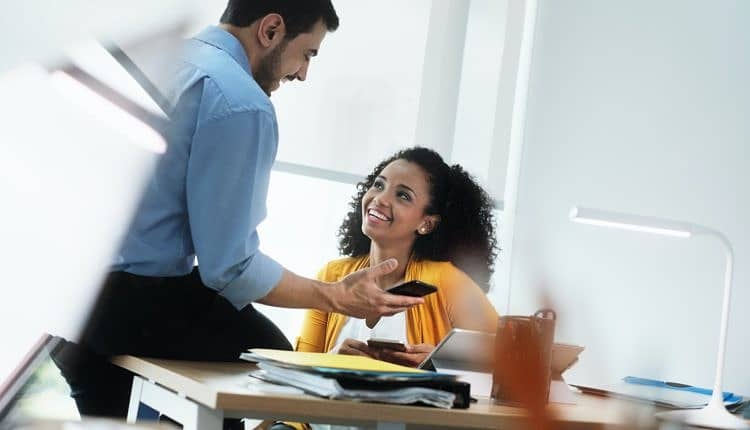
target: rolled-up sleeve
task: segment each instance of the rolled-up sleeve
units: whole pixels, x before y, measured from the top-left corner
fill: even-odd
[[[271,113],[261,110],[252,110],[232,113],[198,124],[192,140],[186,176],[186,190],[188,214],[193,243],[199,263],[201,278],[205,285],[218,291],[238,309],[266,295],[280,280],[283,270],[281,265],[261,252],[257,228],[266,215],[266,202],[271,168],[275,158],[278,139],[276,123]]]

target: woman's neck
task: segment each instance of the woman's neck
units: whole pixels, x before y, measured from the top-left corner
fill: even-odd
[[[399,283],[404,280],[406,269],[411,252],[411,244],[405,247],[401,246],[384,246],[371,241],[369,257],[371,267],[376,265],[390,258],[395,258],[398,262],[397,268],[392,272],[377,279],[376,282],[381,288],[386,289],[391,287]]]

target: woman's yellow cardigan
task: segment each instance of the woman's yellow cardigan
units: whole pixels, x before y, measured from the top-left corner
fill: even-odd
[[[483,330],[495,332],[498,315],[482,290],[470,277],[449,262],[423,261],[410,260],[407,264],[404,281],[419,280],[439,287],[436,293],[425,296],[425,303],[406,310],[406,321],[407,343],[412,344],[428,344],[437,345],[444,336],[454,327]],[[311,352],[327,352],[334,348],[337,338],[347,319],[345,315],[314,310],[310,310],[306,313],[301,333],[296,342],[296,350]],[[343,258],[329,262],[318,274],[318,279],[327,282],[336,282],[355,271],[369,266],[369,256]]]

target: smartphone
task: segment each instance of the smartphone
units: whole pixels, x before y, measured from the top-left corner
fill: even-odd
[[[399,341],[390,339],[378,338],[372,338],[367,340],[368,347],[373,348],[388,349],[402,352],[406,350],[405,344]]]
[[[415,297],[421,297],[433,293],[437,291],[437,287],[417,280],[412,280],[387,289],[386,292],[393,294]]]

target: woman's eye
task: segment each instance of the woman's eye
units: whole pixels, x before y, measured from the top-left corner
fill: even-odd
[[[378,181],[374,182],[376,183],[373,183],[372,188],[374,188],[378,190],[382,190],[383,188],[384,187],[382,182]]]
[[[406,201],[410,201],[411,199],[410,195],[408,193],[404,192],[400,192],[396,195],[401,199]]]

